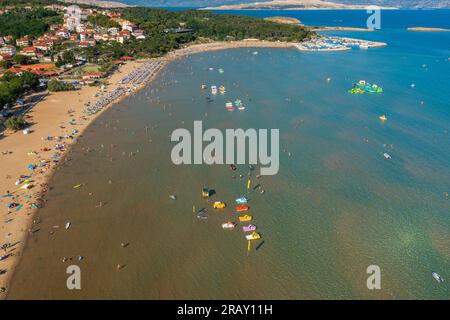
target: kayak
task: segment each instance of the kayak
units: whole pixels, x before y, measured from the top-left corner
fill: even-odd
[[[243,222],[250,221],[252,220],[252,216],[248,215],[243,215],[245,216],[239,216],[239,221]]]
[[[249,206],[247,205],[239,205],[237,207],[236,205],[236,210],[237,212],[241,212],[248,211],[249,210]]]
[[[256,230],[258,228],[255,225],[251,224],[247,226],[245,226],[243,227],[243,231],[246,232],[251,232]]]

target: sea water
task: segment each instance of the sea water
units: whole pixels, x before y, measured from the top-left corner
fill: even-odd
[[[30,236],[11,286],[9,298],[54,298],[249,299],[450,298],[450,289],[446,283],[438,284],[430,273],[435,272],[450,280],[450,200],[444,192],[450,192],[450,100],[449,79],[450,33],[419,33],[406,31],[402,23],[373,33],[349,32],[335,34],[387,42],[389,47],[333,53],[303,53],[293,49],[236,49],[198,54],[172,62],[152,84],[108,110],[88,129],[70,154],[71,160],[52,177],[47,206],[38,212],[40,230]],[[176,166],[171,162],[170,153],[173,146],[169,136],[175,128],[193,129],[193,120],[202,120],[204,128],[275,128],[280,130],[280,169],[278,174],[257,179],[258,167],[253,171],[246,165],[239,165],[234,172],[226,165],[198,165]],[[250,210],[262,238],[248,246],[234,210],[234,198],[248,195]],[[351,95],[346,91],[360,79],[383,86],[383,94]],[[81,269],[81,290],[68,290],[66,267],[77,264]],[[367,267],[377,264],[381,271],[381,290],[367,289]],[[226,112],[225,103],[240,98],[246,107],[245,111]],[[217,191],[209,202],[200,196],[204,185]],[[211,96],[210,85],[226,86],[226,95]],[[229,220],[237,222],[238,227],[231,231],[222,230],[221,224]],[[212,201],[226,201],[227,209],[212,210]],[[206,220],[197,219],[196,210],[208,208]],[[423,12],[414,12],[411,25],[420,25],[416,19]],[[247,176],[251,176],[251,191],[247,191]],[[61,228],[69,220],[72,224],[68,231]],[[389,119],[383,123],[378,118],[384,114]],[[392,155],[390,160],[384,159],[383,152]],[[201,83],[209,86],[207,90],[200,90]],[[62,263],[63,256],[73,259]],[[83,188],[72,189],[82,182]]]

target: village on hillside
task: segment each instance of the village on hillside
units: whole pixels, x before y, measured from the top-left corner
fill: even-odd
[[[14,39],[12,35],[6,35],[0,36],[0,61],[9,62],[15,66],[5,69],[3,73],[10,72],[19,75],[26,70],[38,76],[42,85],[53,78],[64,81],[69,81],[75,85],[93,85],[101,78],[107,75],[109,70],[101,71],[100,66],[88,64],[86,57],[79,54],[70,52],[74,49],[92,47],[103,42],[114,42],[123,43],[132,38],[139,40],[147,38],[143,30],[139,29],[135,23],[122,18],[120,13],[100,8],[81,8],[77,6],[65,6],[57,4],[44,6],[44,9],[54,11],[64,16],[62,24],[52,24],[47,32],[35,38],[27,36]],[[107,28],[89,22],[89,17],[98,17],[100,16],[110,20],[115,26]],[[111,69],[134,59],[128,55],[114,61]],[[9,8],[2,9],[0,14],[8,13]],[[25,7],[24,10],[32,10],[32,7]],[[25,59],[27,63],[20,63]],[[71,57],[65,60],[64,57]]]

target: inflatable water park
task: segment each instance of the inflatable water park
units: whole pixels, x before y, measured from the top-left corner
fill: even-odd
[[[371,94],[378,93],[382,93],[383,91],[382,87],[381,87],[376,84],[371,84],[365,81],[365,80],[361,80],[357,83],[353,83],[351,88],[348,92],[351,94],[362,94],[367,93]]]

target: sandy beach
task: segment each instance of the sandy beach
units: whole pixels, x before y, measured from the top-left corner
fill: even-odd
[[[0,277],[0,288],[4,288],[4,292],[0,293],[0,299],[6,298],[8,286],[20,259],[28,234],[39,232],[39,221],[34,220],[33,216],[37,208],[45,205],[45,193],[48,187],[47,183],[58,166],[59,162],[70,161],[70,148],[82,135],[84,131],[102,112],[121,99],[143,87],[156,78],[158,73],[171,61],[181,57],[196,53],[234,48],[297,48],[296,43],[246,40],[242,41],[216,42],[193,44],[169,53],[163,57],[155,59],[131,61],[124,65],[107,79],[108,85],[103,90],[99,87],[84,87],[78,91],[50,93],[45,96],[24,115],[30,123],[31,134],[24,135],[22,131],[14,132],[5,132],[0,139],[0,157],[2,165],[0,169],[0,179],[2,188],[0,192],[0,205],[3,209],[1,213],[3,221],[0,230],[0,244],[8,244],[7,248],[3,249],[0,255],[4,257],[0,264],[0,270],[6,271]],[[97,113],[90,115],[85,114],[86,104],[95,102],[118,89],[122,93]],[[158,64],[158,70],[142,81],[123,83],[121,80],[147,66],[151,60]],[[20,187],[28,183],[31,188],[25,189]],[[27,167],[31,165],[36,166],[31,170]],[[7,206],[12,203],[16,204],[12,207]],[[96,97],[99,92],[103,94]],[[16,184],[19,179],[20,183]]]

